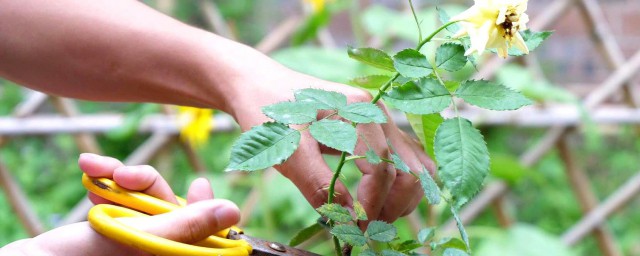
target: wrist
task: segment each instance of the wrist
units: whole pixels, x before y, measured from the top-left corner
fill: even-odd
[[[267,96],[276,86],[280,87],[287,78],[297,73],[281,65],[260,52],[250,47],[209,33],[208,38],[203,41],[206,48],[202,57],[201,71],[205,78],[204,82],[209,91],[207,95],[215,95],[207,99],[207,105],[228,113],[238,120],[239,113],[250,106],[256,105],[256,97]]]

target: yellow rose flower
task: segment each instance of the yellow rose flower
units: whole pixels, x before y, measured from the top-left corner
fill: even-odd
[[[204,144],[208,139],[212,126],[213,109],[204,109],[180,106],[179,109],[179,114],[178,118],[181,125],[181,132],[180,136],[183,141],[188,141],[193,147],[198,147]]]
[[[491,48],[495,48],[500,57],[505,58],[508,54],[508,49],[512,46],[514,46],[527,55],[529,51],[519,31],[526,30],[526,24],[529,20],[528,16],[525,12],[527,8],[527,0],[475,0],[473,6],[465,11],[451,18],[451,21],[459,21],[462,26],[462,30],[454,37],[461,37],[469,34],[471,42],[471,46],[464,54],[469,55],[475,52],[482,53],[486,49]]]

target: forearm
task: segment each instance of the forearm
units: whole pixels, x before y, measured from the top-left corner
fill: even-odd
[[[181,23],[154,10],[136,1],[124,0],[66,0],[48,1],[26,0],[0,0],[0,76],[37,90],[59,95],[97,101],[117,101],[154,102],[217,108],[228,111],[228,99],[233,99],[238,90],[239,78],[247,75],[242,62],[252,62],[252,66],[257,64],[272,65],[268,58],[247,47]]]

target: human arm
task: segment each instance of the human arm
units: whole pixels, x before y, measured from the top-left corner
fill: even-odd
[[[233,116],[244,130],[269,120],[259,111],[262,106],[292,99],[294,90],[310,87],[340,92],[347,95],[349,102],[369,101],[371,96],[361,90],[321,80],[287,69],[254,49],[178,22],[135,1],[121,0],[106,1],[74,0],[46,1],[24,0],[0,0],[0,35],[9,40],[0,40],[0,75],[32,88],[54,94],[91,100],[118,101],[155,102],[221,109]],[[372,165],[362,158],[355,161],[363,175],[356,194],[371,219],[394,220],[413,211],[422,196],[419,184],[413,176],[396,170],[387,163]],[[327,192],[333,173],[320,155],[337,153],[317,143],[307,132],[303,133],[300,146],[290,159],[276,168],[294,183],[314,207],[318,207],[327,201]],[[387,138],[394,145],[402,159],[415,171],[422,170],[422,164],[433,171],[433,164],[422,151],[421,147],[391,123],[385,124],[367,124],[359,126],[359,131],[379,156],[388,157]],[[338,182],[336,202],[349,206],[353,200],[345,186]],[[363,156],[368,147],[360,139],[355,153]]]
[[[238,222],[239,218],[239,210],[233,203],[220,199],[213,199],[213,193],[207,179],[195,179],[190,187],[187,198],[189,204],[185,207],[168,213],[151,217],[135,218],[124,218],[120,220],[130,226],[163,237],[176,241],[191,243],[199,241],[222,229],[226,228]],[[106,238],[94,231],[86,221],[57,228],[30,239],[17,241],[0,249],[0,255],[106,255],[149,255],[141,251]],[[175,196],[166,182],[154,168],[147,166],[125,166],[116,159],[89,154],[83,154],[79,161],[82,170],[90,176],[111,178],[119,185],[132,190],[141,191],[162,199],[175,202]],[[94,195],[89,198],[95,203],[110,203]]]

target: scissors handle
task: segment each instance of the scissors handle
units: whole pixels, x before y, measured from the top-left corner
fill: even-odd
[[[185,199],[176,197],[181,205],[177,205],[140,192],[128,190],[119,186],[112,180],[105,178],[91,178],[84,174],[82,180],[83,185],[91,192],[101,197],[128,208],[111,205],[97,205],[90,210],[88,219],[92,227],[99,233],[122,243],[128,244],[157,255],[249,255],[252,251],[252,247],[247,241],[226,239],[232,229],[236,233],[242,233],[241,229],[234,227],[221,231],[198,243],[198,246],[180,243],[159,237],[130,227],[115,219],[121,217],[134,217],[149,216],[140,212],[152,215],[165,213],[186,206]]]

